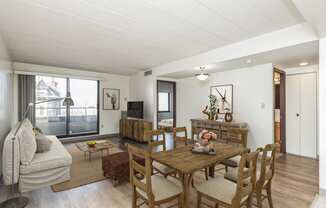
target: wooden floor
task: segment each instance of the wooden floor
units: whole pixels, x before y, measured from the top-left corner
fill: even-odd
[[[28,208],[126,208],[131,207],[131,193],[129,184],[126,183],[114,188],[109,180],[105,180],[63,192],[55,193],[54,194],[50,188],[45,188],[25,194],[30,200]],[[312,202],[318,189],[318,161],[289,155],[280,155],[277,160],[276,165],[276,173],[272,186],[273,188],[272,193],[274,205],[275,208],[308,208]],[[0,201],[2,201],[9,197],[9,191],[2,185],[0,185]],[[191,207],[196,207],[196,194],[193,188],[190,194],[192,195],[191,200]],[[198,172],[195,177],[195,185],[198,184],[203,180],[202,173]],[[264,207],[268,207],[267,203],[264,203]]]

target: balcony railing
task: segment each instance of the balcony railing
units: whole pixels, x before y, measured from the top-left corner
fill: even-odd
[[[62,135],[66,135],[66,107],[49,107],[43,108],[38,106],[35,110],[36,120],[36,126],[42,129],[45,134]],[[97,109],[96,107],[70,107],[70,115],[69,124],[70,130],[69,134],[80,134],[84,133],[97,132],[98,128],[98,124]]]

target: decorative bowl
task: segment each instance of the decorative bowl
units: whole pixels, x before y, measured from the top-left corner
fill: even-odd
[[[87,144],[89,147],[95,147],[96,143],[96,141],[88,141]]]

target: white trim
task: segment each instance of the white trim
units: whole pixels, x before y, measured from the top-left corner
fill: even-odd
[[[286,75],[299,74],[311,73],[315,73],[318,72],[319,68],[319,65],[309,65],[311,66],[300,67],[296,67],[283,69],[286,73]]]
[[[62,78],[72,78],[88,80],[98,80],[102,81],[106,80],[104,78],[94,77],[77,76],[68,74],[65,75],[53,73],[34,72],[28,71],[18,71],[16,70],[15,69],[14,74],[29,75],[44,76],[48,76]]]
[[[24,74],[37,75],[52,76],[70,78],[86,79],[91,80],[98,80],[105,81],[107,77],[114,78],[125,78],[129,76],[116,75],[105,73],[89,71],[90,70],[82,70],[70,68],[57,67],[53,66],[49,66],[33,64],[26,63],[14,62],[13,65],[14,73],[17,74]]]

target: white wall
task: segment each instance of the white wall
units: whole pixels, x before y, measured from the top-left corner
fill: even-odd
[[[6,47],[2,39],[1,34],[0,36],[0,177],[2,174],[2,148],[4,139],[9,131],[10,131],[12,115],[11,110],[12,112],[12,86],[13,88],[12,79],[12,74],[11,61]]]
[[[100,73],[88,71],[84,71],[80,70],[57,67],[38,65],[22,63],[14,63],[14,67],[15,73],[28,74],[64,77],[71,77],[83,79],[100,80],[100,134],[114,134],[119,133],[119,121],[121,117],[121,111],[125,111],[127,108],[125,100],[129,100],[129,89],[130,77],[126,76],[113,75],[105,73]],[[103,103],[102,99],[103,93],[103,88],[109,88],[120,89],[120,110],[103,110]],[[17,89],[17,79],[15,74],[15,89]],[[17,103],[17,99],[14,99],[14,105],[16,109]],[[17,119],[18,117],[17,112],[15,112],[14,118]],[[17,97],[17,90],[15,90],[15,97]]]
[[[325,129],[326,123],[326,38],[319,40],[319,77],[318,75],[319,83],[318,89],[319,97],[319,121],[318,125],[319,133],[318,139],[319,137],[319,150],[320,148],[319,157],[319,186],[321,190],[322,188],[324,195],[326,192],[326,127]]]
[[[208,104],[208,98],[210,91],[210,86],[226,84],[233,84],[233,117],[235,121],[248,123],[250,131],[248,137],[248,147],[253,148],[263,146],[274,141],[273,120],[273,68],[272,64],[266,64],[257,66],[229,71],[215,73],[210,76],[209,81],[205,82],[201,82],[194,78],[190,78],[179,80],[177,83],[177,126],[186,126],[190,132],[191,127],[190,119],[195,118],[206,118],[201,112],[204,106]]]
[[[154,121],[154,119],[156,108],[155,96],[156,88],[155,81],[156,81],[153,75],[148,76],[144,76],[144,72],[140,72],[131,76],[130,83],[130,97],[129,101],[143,101],[144,103],[144,119],[150,121]]]

